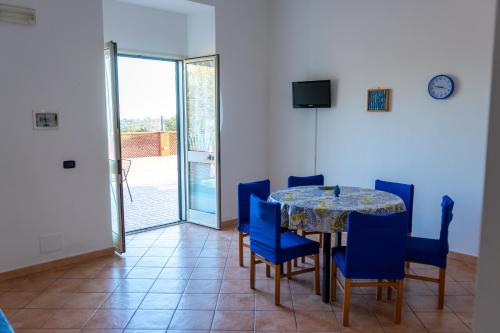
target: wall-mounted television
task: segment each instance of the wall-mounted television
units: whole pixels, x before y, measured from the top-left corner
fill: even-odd
[[[292,83],[293,101],[293,108],[331,108],[331,93],[330,80],[319,80],[317,81],[306,81],[294,82]]]

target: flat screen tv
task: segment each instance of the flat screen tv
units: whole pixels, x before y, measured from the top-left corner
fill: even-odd
[[[317,81],[308,81],[294,82],[292,83],[293,101],[293,108],[331,108],[331,95],[330,80],[319,80]]]

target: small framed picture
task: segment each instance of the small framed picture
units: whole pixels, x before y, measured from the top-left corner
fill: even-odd
[[[33,111],[33,123],[34,129],[57,129],[59,126],[59,118],[58,113],[54,112],[38,111]]]
[[[367,93],[367,112],[390,112],[390,107],[391,89],[369,89]]]

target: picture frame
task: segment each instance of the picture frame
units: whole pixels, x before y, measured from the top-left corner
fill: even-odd
[[[378,88],[374,89],[368,89],[367,94],[367,112],[390,112],[390,101],[392,93],[392,89],[386,88]]]
[[[57,112],[41,111],[33,111],[33,128],[36,130],[54,130],[59,128],[59,115]]]

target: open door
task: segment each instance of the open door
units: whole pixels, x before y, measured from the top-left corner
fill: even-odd
[[[120,130],[119,105],[117,66],[117,47],[115,42],[107,42],[104,49],[105,67],[106,103],[107,122],[108,144],[109,171],[110,187],[111,214],[112,230],[112,237],[113,245],[118,253],[125,253],[125,247],[124,218],[123,197],[122,176]]]
[[[183,60],[184,86],[184,101],[185,173],[186,205],[187,221],[218,229],[220,228],[220,153],[219,149],[220,133],[219,92],[219,62],[218,55]]]

